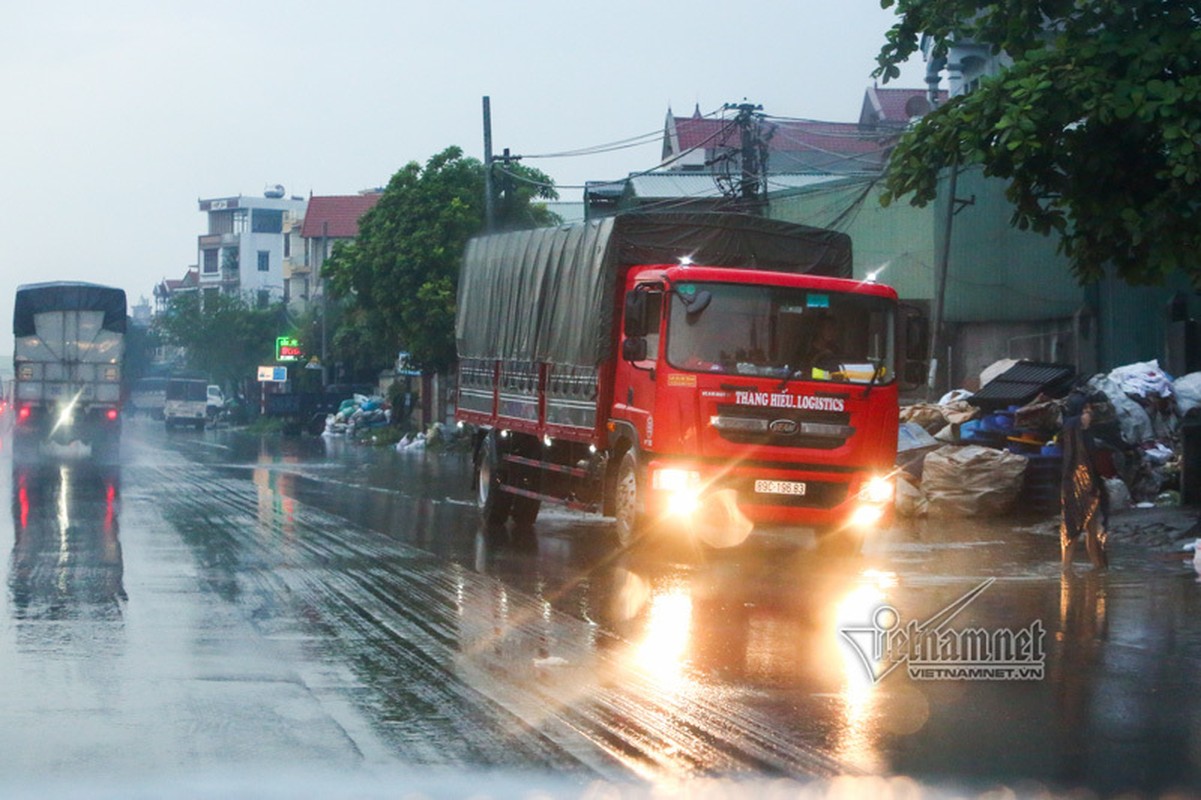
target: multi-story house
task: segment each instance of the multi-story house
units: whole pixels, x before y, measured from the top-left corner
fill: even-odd
[[[307,201],[300,197],[287,197],[282,186],[273,186],[260,197],[242,195],[199,200],[199,210],[208,215],[207,233],[198,236],[199,289],[206,295],[215,293],[244,294],[252,304],[262,307],[285,298],[284,263],[286,242],[285,219],[298,219],[304,216]]]
[[[376,205],[382,195],[378,189],[353,195],[325,196],[310,196],[302,224],[293,233],[299,232],[302,250],[298,258],[293,258],[288,277],[288,296],[291,301],[317,299],[322,294],[321,268],[337,242],[357,238],[359,219]]]

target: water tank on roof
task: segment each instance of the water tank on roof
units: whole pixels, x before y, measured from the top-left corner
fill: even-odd
[[[264,190],[264,196],[268,198],[276,199],[285,197],[285,186],[277,184]]]

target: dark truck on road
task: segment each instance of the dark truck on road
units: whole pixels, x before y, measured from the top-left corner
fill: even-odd
[[[376,386],[361,384],[339,384],[328,386],[324,392],[301,392],[267,393],[264,398],[263,412],[265,416],[284,420],[284,433],[295,434],[305,432],[315,435],[322,433],[327,416],[336,413],[345,400],[359,394],[371,396],[377,393]]]
[[[64,281],[21,285],[16,292],[13,321],[15,346],[13,362],[14,449],[20,456],[31,455],[50,443],[67,446],[77,442],[89,448],[94,457],[106,458],[116,455],[120,441],[122,409],[121,386],[127,318],[125,293],[122,289],[89,283]]]

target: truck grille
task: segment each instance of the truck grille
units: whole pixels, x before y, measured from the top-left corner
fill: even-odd
[[[744,421],[764,425],[758,430],[742,429],[733,424],[728,427],[714,426],[722,439],[737,444],[742,444],[814,449],[833,449],[843,446],[855,431],[850,425],[850,414],[846,412],[814,411],[750,407],[730,404],[717,404],[717,417],[736,423]]]

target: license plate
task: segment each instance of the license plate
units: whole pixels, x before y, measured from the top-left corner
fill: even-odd
[[[806,491],[806,483],[794,481],[764,480],[756,480],[754,487],[755,493],[768,494],[805,495]]]

